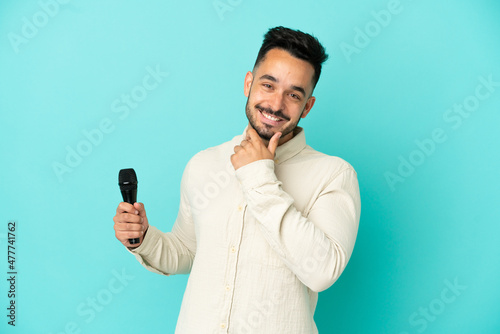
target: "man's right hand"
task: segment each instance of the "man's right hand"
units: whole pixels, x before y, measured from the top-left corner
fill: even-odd
[[[116,238],[125,246],[131,248],[135,248],[140,246],[149,226],[148,221],[143,203],[134,203],[134,205],[122,201],[118,206],[116,213],[113,219]],[[139,238],[141,241],[137,244],[130,244],[128,240],[134,238]]]

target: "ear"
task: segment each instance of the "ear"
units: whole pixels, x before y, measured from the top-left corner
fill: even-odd
[[[315,102],[316,98],[313,96],[311,96],[307,101],[303,112],[301,116],[301,118],[305,118],[309,112],[312,108]]]
[[[246,74],[244,82],[244,94],[247,98],[249,96],[250,90],[253,80],[253,75],[251,71],[248,71]]]

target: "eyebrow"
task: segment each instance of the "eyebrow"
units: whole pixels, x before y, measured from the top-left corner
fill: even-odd
[[[273,76],[267,74],[263,74],[259,79],[260,80],[265,80],[265,79],[269,80],[273,82],[279,83],[279,80]],[[305,89],[299,86],[292,85],[291,88],[294,90],[298,91],[304,95],[302,96],[306,96],[306,94]]]

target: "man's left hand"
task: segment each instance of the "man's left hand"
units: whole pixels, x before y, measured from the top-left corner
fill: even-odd
[[[265,159],[274,159],[275,152],[278,145],[278,142],[281,136],[281,132],[275,133],[269,142],[268,147],[266,145],[254,129],[249,127],[247,131],[247,138],[240,143],[240,145],[235,145],[234,150],[235,154],[231,155],[231,161],[235,170],[252,162]]]

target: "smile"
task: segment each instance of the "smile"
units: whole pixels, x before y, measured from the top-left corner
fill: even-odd
[[[258,109],[261,114],[262,115],[268,120],[272,121],[273,122],[279,122],[283,120],[280,118],[278,118],[269,114],[265,112],[260,109]]]

